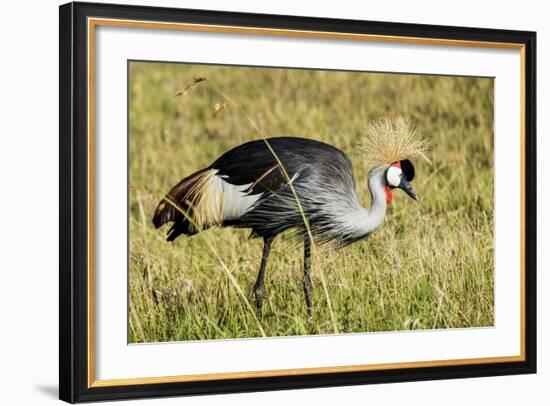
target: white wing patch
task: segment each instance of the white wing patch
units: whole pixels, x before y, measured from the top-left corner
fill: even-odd
[[[233,220],[238,219],[249,210],[254,203],[259,200],[263,193],[252,195],[250,195],[245,192],[252,184],[251,183],[243,185],[234,185],[226,181],[220,176],[216,175],[213,179],[213,181],[217,182],[223,196],[222,213],[224,220]]]

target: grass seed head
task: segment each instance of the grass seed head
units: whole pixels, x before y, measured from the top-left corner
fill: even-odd
[[[195,77],[192,82],[188,83],[183,89],[177,92],[174,96],[175,97],[180,98],[186,96],[191,89],[196,85],[199,83],[208,80],[204,77]]]

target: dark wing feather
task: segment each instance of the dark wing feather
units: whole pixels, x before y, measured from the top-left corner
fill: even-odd
[[[277,160],[266,144],[265,140],[256,140],[241,145],[225,153],[212,164],[211,168],[217,170],[219,175],[226,181],[235,185],[250,185],[249,194],[256,194],[277,189],[286,182],[285,178],[278,164]],[[278,152],[275,153],[279,156]]]
[[[218,170],[219,175],[229,183],[237,185],[251,184],[253,188],[252,194],[260,193],[267,190],[273,191],[286,184],[288,180],[279,166],[278,162],[281,162],[289,178],[308,169],[321,175],[329,177],[343,175],[345,179],[338,179],[348,186],[355,187],[351,168],[351,163],[346,155],[340,150],[328,144],[310,139],[294,137],[278,137],[248,142],[236,147],[220,156],[209,168]],[[343,170],[339,172],[329,171],[324,173],[319,169],[324,166],[335,166]],[[327,178],[327,187],[335,180]]]

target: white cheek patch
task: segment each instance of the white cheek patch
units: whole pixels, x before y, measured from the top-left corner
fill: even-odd
[[[402,172],[401,168],[394,166],[390,166],[387,171],[386,176],[387,181],[389,185],[395,187],[399,186],[401,179]]]

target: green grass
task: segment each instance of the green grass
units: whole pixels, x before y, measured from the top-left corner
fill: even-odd
[[[337,329],[340,333],[420,329],[492,326],[494,261],[493,238],[493,83],[492,79],[249,68],[132,62],[130,68],[130,211],[130,284],[130,342],[143,342],[253,337],[262,335],[277,336],[333,333],[334,329],[321,278],[325,281]],[[420,198],[419,204],[397,190],[382,227],[367,240],[333,252],[321,246],[313,264],[314,314],[308,319],[302,289],[302,245],[283,234],[274,241],[266,278],[268,297],[262,318],[259,323],[249,305],[254,303],[251,288],[258,271],[262,247],[260,240],[248,240],[248,230],[212,229],[190,238],[180,238],[173,244],[165,242],[165,229],[155,230],[150,219],[159,200],[181,178],[209,164],[223,152],[243,142],[259,137],[249,117],[265,136],[290,135],[314,138],[334,145],[347,152],[353,162],[359,198],[364,206],[370,205],[367,184],[368,167],[356,150],[366,123],[387,114],[410,116],[433,145],[429,155],[433,166],[416,159],[417,176],[412,183]],[[180,97],[173,97],[196,77],[207,77]],[[238,106],[229,103],[222,92]],[[218,109],[226,102],[227,109]]]

